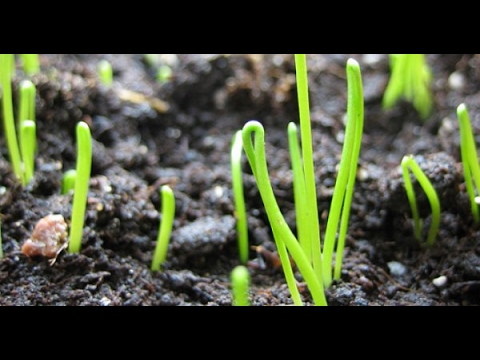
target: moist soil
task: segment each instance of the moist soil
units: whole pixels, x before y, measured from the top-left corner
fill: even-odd
[[[36,86],[37,147],[34,179],[23,188],[12,173],[4,135],[0,139],[0,207],[4,256],[0,261],[0,305],[183,306],[232,306],[230,272],[239,264],[229,155],[233,136],[249,120],[259,120],[265,128],[267,161],[275,194],[288,223],[295,232],[292,178],[286,131],[289,121],[298,122],[294,61],[292,54],[163,54],[152,64],[141,54],[40,54],[41,73],[25,76],[18,61],[13,87],[15,105],[20,81],[29,77]],[[427,60],[432,70],[433,113],[423,121],[411,104],[403,100],[390,110],[382,109],[382,97],[391,73],[387,54],[313,54],[307,56],[320,229],[323,236],[341,154],[347,101],[346,62],[351,56],[360,63],[364,86],[365,124],[341,276],[325,292],[330,306],[463,306],[480,304],[480,231],[472,216],[461,165],[456,107],[463,102],[468,106],[474,133],[480,135],[480,56],[472,54],[427,54]],[[81,252],[60,251],[53,265],[45,256],[28,257],[20,251],[39,220],[51,214],[61,214],[70,223],[72,193],[61,194],[62,174],[76,165],[75,125],[83,120],[91,127],[93,146],[92,169]],[[249,166],[243,158],[244,188],[248,221],[250,250],[248,267],[251,277],[250,299],[253,306],[293,305],[281,268],[275,260],[276,248],[262,202]],[[399,165],[406,154],[413,154],[439,194],[441,206],[441,226],[433,247],[422,246],[414,237],[412,219]],[[149,270],[162,216],[159,188],[167,183],[175,192],[176,212],[167,258],[160,271]],[[100,83],[96,70],[99,60],[106,59],[113,65],[114,81],[110,87]],[[430,206],[422,190],[418,188],[419,207],[426,235],[430,221]],[[156,80],[156,69],[163,64],[171,67],[174,75],[165,83]],[[315,305],[298,271],[296,277],[305,305]]]

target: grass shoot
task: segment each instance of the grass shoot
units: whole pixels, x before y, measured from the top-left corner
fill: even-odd
[[[21,59],[23,64],[23,69],[26,75],[30,75],[29,76],[37,74],[40,70],[39,54],[20,54]]]
[[[158,235],[155,249],[152,261],[151,268],[152,271],[158,271],[166,259],[173,223],[175,212],[175,199],[173,190],[167,185],[163,185],[160,190],[162,202],[162,207],[161,211],[162,217],[159,227]]]
[[[76,174],[76,169],[69,169],[63,173],[62,180],[61,194],[64,195],[71,191],[73,192],[75,184]]]
[[[107,87],[111,86],[113,82],[113,69],[111,64],[109,61],[102,59],[104,60],[100,60],[97,66],[98,75],[101,83]]]
[[[20,144],[21,156],[23,160],[23,176],[22,181],[24,186],[29,183],[32,178],[33,178],[35,165],[36,129],[36,125],[35,121],[31,120],[23,120],[21,124],[20,131]]]
[[[241,160],[243,148],[242,135],[242,131],[238,130],[235,134],[232,140],[231,155],[231,162],[232,184],[234,199],[237,236],[240,263],[244,265],[248,262],[249,251],[248,242],[248,227],[244,195],[243,189],[242,166]]]
[[[457,108],[457,116],[459,121],[460,141],[460,146],[464,177],[466,187],[470,201],[472,214],[475,222],[480,222],[479,205],[478,199],[480,186],[480,167],[478,159],[475,140],[472,129],[470,118],[467,107],[463,102]]]
[[[79,121],[76,127],[77,155],[76,170],[74,189],[71,221],[69,239],[69,247],[68,249],[70,253],[77,253],[80,251],[82,241],[86,207],[91,172],[92,152],[91,132],[88,126],[84,121]]]
[[[359,64],[353,59],[347,60],[348,97],[346,133],[337,181],[328,220],[323,255],[321,248],[313,157],[311,129],[309,110],[307,72],[305,55],[295,55],[300,121],[300,145],[298,141],[296,124],[290,123],[288,127],[289,148],[292,164],[295,208],[297,219],[297,238],[292,232],[285,220],[278,205],[270,182],[265,155],[265,136],[263,126],[256,119],[246,123],[242,132],[244,148],[265,207],[292,299],[295,305],[302,304],[289,258],[289,254],[305,280],[316,305],[327,305],[324,290],[332,281],[332,262],[333,250],[337,244],[337,269],[341,268],[342,256],[338,253],[343,251],[345,235],[348,225],[349,214],[363,129],[363,91]],[[337,232],[339,237],[337,242]]]
[[[424,54],[390,54],[390,63],[391,75],[383,96],[383,104],[384,109],[390,109],[402,98],[411,103],[417,111],[424,121],[431,113],[433,105],[433,101],[430,87],[432,77],[431,70],[427,62]]]
[[[441,214],[440,203],[437,192],[424,172],[420,167],[413,156],[414,155],[405,155],[401,162],[402,173],[404,181],[407,196],[411,208],[414,226],[414,237],[422,246],[431,246],[434,244],[440,225],[440,220]],[[411,171],[424,191],[429,201],[431,208],[431,221],[427,236],[426,241],[423,241],[422,236],[423,221],[420,217],[415,192],[410,175],[410,171]]]
[[[232,306],[250,306],[249,294],[250,282],[250,275],[247,268],[243,265],[237,265],[231,272],[230,279],[231,277],[232,301]]]

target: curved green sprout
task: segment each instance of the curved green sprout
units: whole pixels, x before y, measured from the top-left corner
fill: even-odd
[[[244,126],[242,132],[244,149],[251,167],[254,176],[268,217],[287,283],[295,305],[301,305],[302,303],[298,290],[289,257],[289,252],[300,271],[308,286],[316,305],[327,305],[324,291],[323,282],[316,274],[307,256],[286,222],[277,203],[269,177],[265,154],[265,135],[263,125],[255,120],[250,120]]]
[[[77,153],[76,174],[73,198],[72,213],[69,238],[69,247],[68,249],[70,253],[77,253],[80,251],[82,241],[86,207],[91,172],[92,152],[92,146],[90,129],[86,123],[81,120],[76,127]]]
[[[175,199],[173,191],[168,185],[163,185],[160,190],[162,201],[162,219],[159,226],[159,230],[155,249],[152,261],[151,268],[152,271],[158,271],[166,259],[173,223],[175,212]]]
[[[471,209],[475,222],[480,222],[479,205],[477,201],[477,198],[479,194],[480,184],[480,167],[478,159],[475,141],[472,130],[470,119],[466,105],[462,103],[457,108],[457,115],[459,122],[461,155],[465,182],[471,205]]]
[[[414,222],[414,235],[417,241],[419,241],[421,245],[432,246],[435,241],[440,225],[441,214],[440,203],[437,193],[431,182],[417,163],[412,155],[405,155],[401,162],[402,173],[405,185],[406,192],[411,209]],[[431,222],[426,241],[422,242],[421,232],[423,224],[423,222],[420,218],[415,193],[410,176],[409,171],[411,171],[418,181],[425,193],[430,203],[432,213],[431,216]]]
[[[238,265],[232,270],[230,278],[231,278],[232,294],[232,306],[250,306],[249,295],[250,279],[250,275],[247,268],[242,265]]]
[[[290,262],[290,254],[307,284],[316,305],[327,305],[323,289],[332,283],[332,258],[336,243],[337,256],[335,263],[335,279],[339,279],[343,256],[343,250],[349,217],[363,130],[364,112],[362,79],[358,63],[353,59],[347,60],[348,99],[346,132],[341,161],[327,224],[323,253],[321,248],[313,158],[308,96],[308,87],[305,60],[305,55],[295,55],[300,116],[300,138],[302,146],[299,144],[296,125],[290,122],[288,126],[288,135],[293,175],[294,197],[297,221],[297,239],[286,223],[277,203],[271,186],[265,157],[264,130],[261,124],[254,120],[247,122],[243,129],[243,144],[265,207],[287,282],[294,304],[301,304],[301,298],[297,288]]]
[[[424,54],[390,54],[390,60],[391,76],[384,93],[383,102],[383,107],[386,109],[392,108],[402,97],[411,103],[424,120],[429,116],[432,110],[433,102],[430,86],[432,75]]]
[[[237,236],[239,254],[240,262],[245,265],[248,261],[249,250],[248,245],[248,227],[243,188],[242,169],[241,159],[243,147],[242,136],[242,131],[238,130],[235,134],[232,140],[231,155],[231,163],[232,183],[235,207],[235,212]]]

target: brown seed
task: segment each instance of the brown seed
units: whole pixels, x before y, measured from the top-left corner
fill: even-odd
[[[68,246],[68,226],[63,216],[59,214],[50,214],[39,220],[34,229],[30,238],[25,241],[21,250],[23,254],[29,257],[43,256],[49,258],[50,265],[53,265],[59,253]]]

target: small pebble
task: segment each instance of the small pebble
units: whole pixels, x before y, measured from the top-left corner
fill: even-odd
[[[432,280],[433,285],[434,285],[439,288],[444,287],[447,283],[447,277],[443,275]]]

